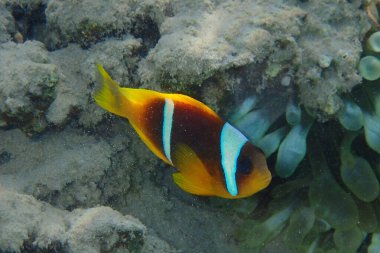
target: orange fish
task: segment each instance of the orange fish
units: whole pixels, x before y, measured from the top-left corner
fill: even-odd
[[[238,130],[230,124],[223,121],[217,114],[204,104],[190,97],[180,94],[167,94],[145,89],[121,88],[108,74],[101,65],[97,65],[101,78],[101,87],[95,91],[94,98],[99,105],[110,112],[128,119],[130,123],[144,142],[154,154],[168,164],[174,167],[179,171],[173,174],[174,182],[185,191],[196,195],[215,196],[226,198],[240,198],[249,196],[267,187],[271,180],[271,174],[267,167],[264,154],[256,147]]]

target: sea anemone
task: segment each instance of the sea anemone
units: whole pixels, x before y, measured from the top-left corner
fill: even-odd
[[[274,180],[268,191],[261,196],[262,203],[267,203],[265,212],[258,207],[237,231],[241,252],[258,252],[277,236],[290,249],[299,252],[351,252],[366,251],[372,253],[380,251],[380,186],[379,182],[380,168],[380,57],[380,31],[370,36],[367,43],[366,56],[360,60],[359,70],[365,81],[349,93],[342,95],[342,107],[336,116],[336,120],[331,120],[324,123],[315,121],[298,102],[294,94],[272,99],[265,99],[266,93],[247,100],[235,113],[232,122],[245,133],[252,142],[262,149],[268,159],[270,167],[274,168]]]

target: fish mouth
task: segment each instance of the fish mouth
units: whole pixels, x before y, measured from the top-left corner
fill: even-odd
[[[254,190],[246,194],[238,195],[238,197],[242,198],[251,196],[259,192],[267,187],[270,183],[272,179],[272,176],[270,171],[268,169],[265,170],[257,173],[256,178],[253,183],[252,185],[253,185]]]

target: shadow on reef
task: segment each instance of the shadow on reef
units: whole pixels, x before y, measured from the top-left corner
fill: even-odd
[[[277,237],[293,252],[353,252],[380,252],[380,199],[379,195],[380,155],[380,79],[373,81],[367,81],[342,98],[344,104],[336,119],[324,123],[316,122],[299,104],[293,96],[288,94],[283,97],[275,96],[268,93],[249,98],[234,112],[231,121],[248,136],[251,141],[262,149],[266,155],[270,167],[274,168],[274,180],[266,197],[262,200],[264,208],[256,209],[242,226],[236,231],[241,252],[259,252],[271,241]],[[361,65],[362,76],[366,78]]]

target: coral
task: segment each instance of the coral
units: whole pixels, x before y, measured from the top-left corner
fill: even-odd
[[[80,1],[72,1],[69,3],[52,0],[54,1],[49,1],[46,10],[46,16],[49,29],[57,39],[56,43],[65,44],[74,41],[79,42],[82,46],[86,46],[91,42],[95,42],[107,35],[114,34],[123,33],[131,27],[131,18],[126,14],[131,12],[131,7],[128,1],[121,2],[119,1],[113,1],[107,2],[97,1],[90,5],[91,1],[84,0]]]
[[[275,166],[275,175],[289,178],[285,183],[275,184],[270,191],[269,209],[255,219],[251,218],[236,232],[240,241],[240,252],[260,251],[264,245],[278,237],[289,249],[298,252],[357,252],[366,248],[370,252],[378,248],[378,232],[380,228],[380,189],[379,178],[380,130],[380,80],[370,82],[365,82],[350,94],[342,95],[343,106],[337,117],[339,122],[315,123],[305,110],[296,103],[291,93],[283,99],[277,99],[280,103],[273,103],[274,108],[267,109],[265,101],[268,96],[274,101],[273,95],[264,93],[248,99],[237,110],[232,118],[235,124],[242,129],[253,142],[262,149],[269,159],[277,151]],[[307,141],[308,134],[312,136]],[[302,162],[306,154],[306,159]]]
[[[279,85],[281,79],[285,76],[298,86],[301,103],[321,119],[325,119],[337,113],[341,106],[340,93],[348,91],[360,82],[361,78],[356,68],[362,48],[360,41],[370,26],[366,16],[360,9],[359,0],[350,3],[339,1],[306,1],[301,4],[297,1],[289,1],[285,4],[277,1],[257,1],[236,2],[232,1],[210,2],[173,2],[173,17],[165,19],[159,27],[161,36],[156,46],[150,51],[139,67],[139,74],[144,83],[161,83],[174,90],[190,90],[203,85],[218,85],[214,82],[230,83],[230,80],[224,80],[223,73],[246,68],[248,72],[260,72],[247,82],[258,90]],[[232,91],[233,87],[227,86]]]
[[[46,21],[45,14],[44,14],[46,6],[46,0],[30,0],[32,1],[24,0],[0,0],[0,4],[3,4],[6,8],[12,15],[14,30],[10,32],[12,36],[14,41],[18,43],[22,43],[27,40],[36,40],[45,41],[42,39],[48,35],[44,30]]]
[[[0,232],[17,227],[22,229],[1,235],[13,235],[11,239],[0,242],[0,251],[5,251],[7,242],[18,242],[12,246],[17,250],[23,245],[28,251],[42,251],[47,248],[53,251],[101,251],[126,251],[124,240],[128,241],[122,222],[133,220],[105,207],[85,209],[97,205],[108,205],[124,214],[130,214],[142,220],[148,229],[136,238],[136,247],[143,252],[173,252],[168,244],[149,233],[153,229],[164,239],[186,252],[236,252],[239,246],[247,251],[258,250],[271,241],[276,253],[283,243],[296,252],[337,250],[349,252],[361,247],[376,252],[379,247],[379,219],[378,181],[373,175],[378,176],[379,124],[377,96],[370,95],[370,103],[364,102],[373,88],[366,84],[361,92],[348,94],[361,80],[356,68],[362,48],[361,41],[370,27],[360,0],[282,1],[268,0],[239,1],[145,0],[141,1],[37,0],[0,0],[0,60],[2,72],[0,76],[0,123],[4,128],[0,129],[0,185],[13,191],[0,205],[15,222],[1,225]],[[96,77],[94,63],[102,63],[119,83],[133,87],[142,87],[170,92],[177,91],[196,97],[224,115],[232,103],[240,104],[243,97],[255,91],[256,97],[247,100],[232,120],[264,151],[275,177],[271,187],[257,196],[235,202],[193,197],[181,191],[173,184],[170,173],[138,140],[130,125],[117,118],[106,114],[93,104],[91,94]],[[18,209],[9,211],[8,198],[13,199]],[[242,225],[239,236],[230,240],[237,225]],[[335,116],[340,122],[319,123]],[[61,231],[71,240],[61,244]],[[11,110],[3,108],[7,99],[17,103],[9,103]],[[56,230],[52,229],[50,218],[57,222]],[[28,210],[31,220],[21,219]],[[92,241],[91,235],[105,240]],[[31,205],[19,205],[19,199]],[[109,215],[116,223],[111,223],[105,215]],[[353,180],[353,175],[359,175],[361,180]],[[352,142],[349,131],[355,131]],[[18,112],[17,105],[26,104]],[[366,49],[366,54],[373,56],[373,52]],[[31,139],[23,134],[34,134]]]
[[[76,209],[70,212],[58,209],[46,203],[41,202],[30,196],[9,191],[0,188],[0,211],[2,215],[0,222],[1,229],[0,238],[0,247],[3,252],[81,252],[85,253],[96,252],[132,252],[136,253],[140,252],[144,253],[157,252],[175,252],[164,241],[153,235],[148,235],[146,227],[137,219],[128,215],[123,215],[109,207],[102,206],[86,209]]]
[[[92,137],[84,135],[77,131],[69,130],[62,132],[59,137],[52,135],[46,135],[37,142],[28,139],[21,131],[16,129],[5,132],[0,132],[0,138],[2,141],[0,148],[0,154],[9,154],[10,159],[1,163],[0,180],[0,185],[17,191],[33,195],[39,199],[48,200],[52,203],[61,203],[56,205],[67,208],[76,206],[91,205],[99,202],[102,194],[96,185],[104,176],[111,164],[110,158],[111,154],[111,147],[105,142],[98,142]],[[18,154],[28,154],[26,155],[16,155]],[[127,178],[123,179],[127,182]]]
[[[37,8],[37,7],[45,2],[45,0],[0,0],[0,3],[2,3],[7,6],[9,6],[12,8],[18,7],[23,8],[29,9],[29,10]]]
[[[370,252],[378,248],[378,232],[380,228],[380,186],[379,181],[380,127],[380,80],[373,82],[366,82],[352,92],[343,96],[344,105],[342,110],[338,115],[339,122],[315,123],[310,118],[301,130],[303,120],[310,117],[303,109],[299,109],[290,96],[287,108],[284,101],[270,111],[260,107],[260,98],[248,99],[237,111],[238,118],[233,118],[238,126],[243,127],[250,138],[270,156],[277,150],[275,171],[278,176],[291,178],[283,183],[275,184],[270,191],[269,209],[255,219],[251,218],[236,232],[240,242],[240,252],[260,251],[264,245],[278,237],[291,250],[298,252],[356,252],[360,249],[366,249]],[[273,119],[273,112],[277,109],[282,115]],[[299,122],[288,132],[289,125]],[[293,131],[298,131],[303,134],[295,135]],[[306,153],[307,145],[307,158],[301,163]],[[296,120],[300,112],[301,121]],[[307,133],[312,136],[306,141]],[[252,134],[256,128],[259,134]],[[269,138],[276,141],[263,141]],[[253,116],[262,113],[260,117]],[[269,128],[272,132],[266,133]],[[368,240],[373,240],[368,245]],[[296,157],[301,154],[300,159]]]
[[[73,252],[98,252],[103,250],[108,251],[127,250],[130,252],[140,252],[144,243],[144,236],[146,229],[144,225],[138,220],[130,216],[124,216],[108,207],[97,207],[84,210],[74,210],[71,214],[72,216],[69,222],[69,228],[67,232],[67,244]]]
[[[155,36],[150,30],[150,34],[145,34],[144,25],[150,25],[148,29],[152,30],[156,23],[162,22],[169,0],[155,1],[121,1],[113,0],[108,2],[84,0],[77,1],[72,0],[64,3],[58,0],[53,0],[48,2],[46,10],[47,29],[49,38],[47,42],[54,48],[63,46],[70,42],[74,42],[78,43],[83,47],[89,47],[92,43],[97,42],[103,39],[107,36],[119,37],[126,34],[133,34],[147,40]]]
[[[94,68],[96,62],[105,62],[105,67],[112,72],[117,80],[122,83],[134,83],[134,77],[130,74],[136,67],[136,62],[139,59],[138,52],[141,46],[140,42],[132,37],[126,37],[122,40],[113,40],[98,43],[88,50],[84,50],[77,45],[72,44],[65,48],[60,49],[50,53],[50,59],[59,69],[61,82],[56,87],[56,94],[55,98],[47,110],[46,118],[49,123],[60,126],[65,124],[74,113],[80,118],[80,124],[86,127],[92,127],[102,120],[104,115],[104,111],[95,106],[90,95],[91,94],[90,83],[95,83],[96,79]],[[78,59],[73,63],[74,58]]]
[[[0,1],[0,43],[3,43],[11,40],[13,34],[15,34],[15,25],[14,20],[11,14],[4,6]]]
[[[159,162],[149,151],[134,132],[132,127],[120,120],[111,124],[109,119],[99,125],[99,129],[88,131],[81,129],[73,129],[68,126],[59,131],[51,130],[29,139],[19,129],[7,130],[0,130],[0,179],[0,185],[8,190],[14,190],[20,193],[31,195],[39,200],[45,201],[57,208],[69,210],[76,208],[88,208],[99,205],[110,206],[123,214],[129,214],[141,220],[147,227],[149,233],[156,231],[160,238],[167,241],[170,245],[154,238],[150,244],[144,244],[142,250],[149,252],[172,252],[172,247],[183,249],[191,249],[191,252],[199,252],[206,248],[216,249],[216,252],[236,252],[236,246],[228,240],[234,227],[235,219],[231,213],[220,212],[212,209],[206,200],[201,200],[182,191],[173,182],[169,169]],[[193,245],[193,241],[184,238],[193,238],[197,241],[197,245]],[[246,208],[253,208],[250,202]],[[4,248],[0,244],[0,252]],[[219,241],[218,246],[213,243]],[[20,237],[16,235],[15,240]],[[200,225],[203,229],[199,230]]]
[[[301,34],[309,34],[307,30],[318,36],[301,36],[299,43],[303,49],[302,58],[303,62],[296,74],[296,82],[299,88],[302,103],[315,115],[319,118],[323,115],[328,118],[340,111],[342,105],[340,95],[340,93],[347,92],[362,81],[356,67],[359,61],[362,48],[361,41],[366,33],[370,28],[366,15],[360,8],[361,1],[354,1],[349,4],[342,3],[342,1],[322,1],[315,5],[310,1],[308,5],[312,14],[307,17]],[[354,32],[356,36],[351,37],[347,33]],[[323,11],[318,12],[316,8],[323,8]],[[336,33],[337,26],[341,33]],[[351,30],[354,26],[355,31]]]
[[[47,124],[44,114],[53,99],[55,95],[55,87],[59,81],[58,71],[56,66],[50,63],[47,51],[42,43],[35,41],[29,41],[23,44],[16,44],[12,42],[4,43],[0,45],[0,64],[2,71],[0,78],[0,113],[0,125],[4,126],[15,125],[22,128],[27,132],[41,132],[45,129]]]
[[[279,5],[274,8],[269,7],[272,3],[255,1],[255,3],[249,2],[236,3],[232,1],[225,1],[220,4],[212,3],[195,3],[190,2],[173,2],[174,17],[165,19],[160,28],[161,37],[157,44],[149,53],[145,60],[140,64],[139,73],[144,83],[158,82],[167,85],[174,89],[179,90],[189,89],[188,87],[200,85],[209,78],[229,69],[252,64],[264,64],[275,46],[276,41],[299,33],[298,24],[306,12],[298,8]],[[279,67],[277,73],[288,66],[296,52],[290,49],[288,53],[283,52],[282,59],[274,59]],[[271,9],[271,18],[262,14]],[[220,22],[223,16],[223,23]]]

